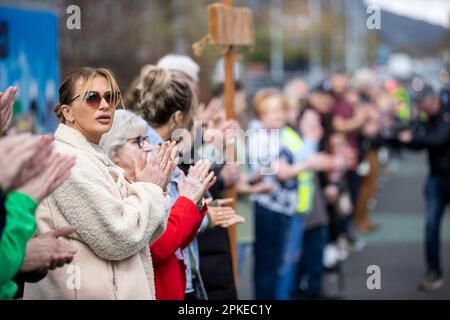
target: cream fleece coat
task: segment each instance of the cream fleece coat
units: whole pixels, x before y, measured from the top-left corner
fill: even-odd
[[[40,282],[34,284],[26,283],[24,293],[24,299],[155,299],[153,268],[148,246],[164,233],[169,213],[169,200],[160,187],[150,183],[139,183],[128,184],[124,178],[123,171],[112,163],[97,145],[91,144],[77,131],[61,123],[55,133],[55,148],[58,153],[76,155],[76,163],[70,178],[51,195],[42,202],[36,212],[38,233],[42,233],[69,225],[76,227],[77,231],[70,235],[69,239],[77,251],[72,263],[52,271]]]

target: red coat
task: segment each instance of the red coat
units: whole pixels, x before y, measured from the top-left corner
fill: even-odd
[[[182,250],[188,246],[195,238],[203,218],[207,211],[206,205],[201,213],[192,201],[185,197],[179,197],[171,209],[166,229],[163,235],[154,242],[150,247],[154,270],[156,298],[158,300],[184,300],[186,281],[186,274],[184,261],[178,259],[175,253],[178,249]]]

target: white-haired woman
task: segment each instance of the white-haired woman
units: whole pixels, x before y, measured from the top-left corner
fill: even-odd
[[[209,173],[210,163],[206,161],[200,161],[190,169],[187,178],[181,171],[178,187],[179,196],[171,208],[166,230],[163,235],[150,246],[154,269],[156,296],[157,300],[184,300],[186,277],[184,262],[178,255],[182,255],[182,251],[195,238],[198,229],[207,211],[207,207],[200,202],[204,194],[215,181],[213,172]],[[103,136],[100,144],[106,153],[116,164],[124,169],[126,178],[133,182],[136,178],[135,167],[144,162],[152,148],[147,138],[148,127],[145,121],[129,111],[117,110],[111,131]]]

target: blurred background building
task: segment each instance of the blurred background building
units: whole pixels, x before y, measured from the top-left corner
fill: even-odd
[[[450,48],[449,3],[445,1],[406,1],[360,0],[236,0],[234,4],[249,6],[254,13],[256,46],[244,55],[250,92],[265,84],[281,85],[284,80],[300,75],[310,83],[317,81],[330,71],[337,70],[353,71],[362,66],[377,66],[387,73],[398,70],[411,76],[418,73],[425,78],[448,62]],[[0,0],[0,12],[3,21],[12,8],[28,14],[45,12],[50,20],[53,15],[54,23],[45,25],[35,20],[22,27],[30,29],[30,35],[41,48],[48,47],[50,40],[56,50],[51,57],[58,57],[59,64],[55,66],[58,70],[53,77],[55,82],[70,71],[82,65],[102,66],[109,67],[115,71],[124,90],[143,64],[156,62],[162,55],[172,52],[192,55],[191,45],[207,33],[207,15],[206,6],[214,1],[152,0],[115,1],[105,0],[92,1],[86,0]],[[220,53],[218,49],[208,49],[198,61],[202,68],[202,88],[209,88],[213,67]],[[65,12],[73,4],[81,8],[81,30],[69,30],[65,24],[70,15]],[[380,7],[381,28],[371,30],[365,25],[370,15],[366,8],[371,5]],[[20,39],[14,36],[16,25],[9,26],[0,21],[2,28],[2,46],[12,46]],[[54,99],[57,85],[49,84],[45,89],[43,83],[38,82],[35,90]],[[39,125],[51,128],[53,122],[43,123],[43,119],[47,113],[44,100],[38,102]],[[0,57],[0,63],[3,67],[0,82],[4,87],[8,78],[4,67],[8,52]],[[21,92],[19,101],[31,106],[31,93]],[[416,8],[425,2],[431,14],[425,16]],[[414,59],[428,58],[429,64],[415,63]],[[207,99],[207,90],[202,90],[203,99]],[[48,35],[54,33],[53,38],[49,40]],[[22,111],[27,112],[31,109],[26,107]],[[21,59],[16,56],[9,58]]]

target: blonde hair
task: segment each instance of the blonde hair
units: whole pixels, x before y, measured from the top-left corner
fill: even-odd
[[[69,105],[75,97],[75,87],[78,80],[82,79],[83,82],[80,96],[84,97],[86,93],[92,85],[93,79],[99,76],[106,78],[108,81],[115,98],[115,105],[119,104],[123,105],[122,99],[120,93],[120,89],[112,71],[106,68],[99,68],[83,67],[75,71],[65,78],[60,87],[59,92],[59,102],[55,107],[54,111],[60,123],[65,123],[66,120],[61,109],[62,105]]]
[[[276,97],[282,100],[284,108],[286,109],[288,105],[286,99],[280,90],[276,88],[265,88],[258,91],[253,99],[253,104],[252,104],[254,115],[255,113],[256,118],[260,119],[261,115],[264,111],[264,102],[268,99],[274,97]]]
[[[155,66],[150,64],[147,64],[142,67],[139,74],[132,82],[124,97],[124,104],[126,107],[134,110],[136,107],[140,99],[140,94],[142,90],[142,83],[145,76],[148,72],[154,68],[155,68]]]
[[[131,104],[128,105],[131,109],[141,116],[153,127],[158,127],[167,123],[172,115],[178,111],[182,112],[185,116],[191,114],[197,102],[197,97],[187,82],[179,75],[168,70],[146,65],[138,80],[135,80],[134,85],[129,91]]]

